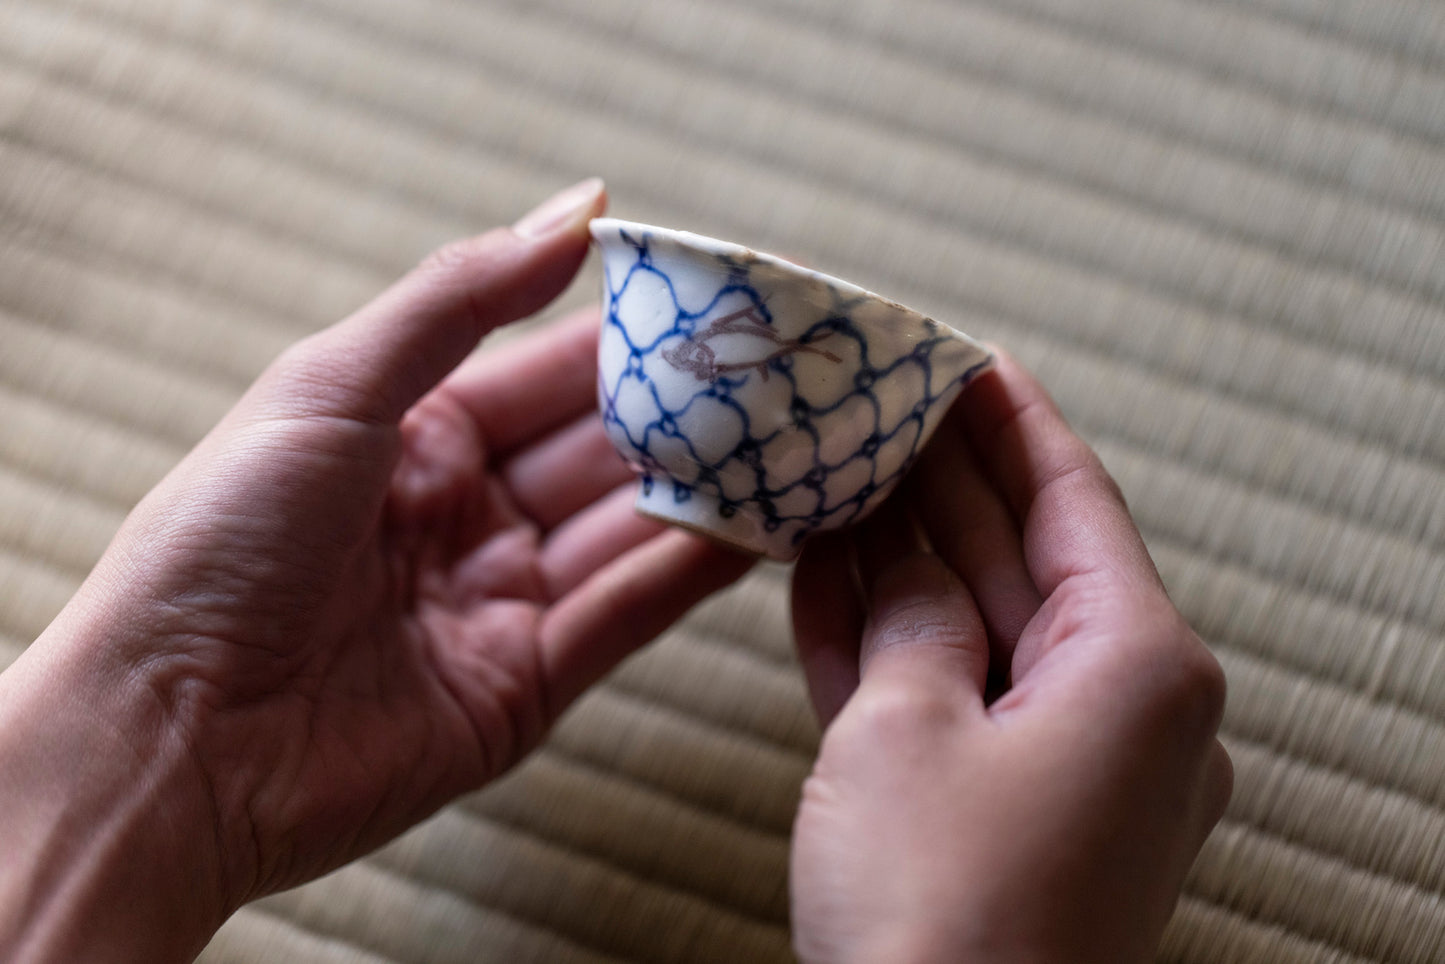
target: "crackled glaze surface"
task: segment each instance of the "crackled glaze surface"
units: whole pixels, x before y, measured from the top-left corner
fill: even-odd
[[[638,510],[777,558],[792,558],[808,534],[853,523],[873,508],[895,486],[962,387],[992,361],[985,349],[955,330],[855,286],[740,247],[681,232],[601,218],[591,228],[603,255],[605,316],[599,347],[599,404],[605,427],[618,450],[644,476]]]

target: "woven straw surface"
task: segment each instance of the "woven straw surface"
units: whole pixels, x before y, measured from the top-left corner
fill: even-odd
[[[1224,731],[1238,770],[1237,796],[1195,867],[1160,954],[1176,962],[1437,961],[1445,958],[1445,7],[1430,0],[756,0],[228,0],[7,0],[0,8],[0,576],[0,651],[11,659],[61,607],[132,503],[197,439],[281,346],[347,312],[441,241],[510,219],[547,192],[593,172],[608,178],[617,215],[692,228],[804,258],[1008,346],[1041,374],[1120,480],[1179,604],[1220,656],[1232,684]],[[784,570],[764,569],[620,671],[573,712],[532,762],[359,865],[241,911],[208,948],[206,962],[769,961],[789,958],[785,874],[790,815],[817,736],[789,650]],[[595,297],[595,271],[564,299],[571,306]]]

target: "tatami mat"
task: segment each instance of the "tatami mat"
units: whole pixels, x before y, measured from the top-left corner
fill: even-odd
[[[1235,800],[1192,873],[1160,958],[1180,962],[1441,961],[1445,952],[1445,7],[1429,0],[717,0],[232,0],[10,0],[0,8],[0,561],[0,659],[12,659],[64,603],[126,512],[286,343],[348,312],[439,242],[510,219],[550,191],[594,172],[608,179],[616,215],[692,228],[800,257],[1007,345],[1039,372],[1118,477],[1180,606],[1217,651],[1232,684],[1224,731],[1239,773]],[[364,862],[240,912],[204,954],[207,962],[760,961],[787,960],[786,834],[817,735],[789,649],[785,570],[771,566],[699,612],[579,705],[530,763]],[[592,268],[564,304],[595,298]]]

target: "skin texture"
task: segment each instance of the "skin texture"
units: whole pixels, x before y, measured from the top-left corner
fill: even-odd
[[[0,680],[0,960],[172,962],[191,958],[241,903],[306,881],[366,853],[518,761],[586,687],[709,593],[745,573],[752,560],[635,516],[629,474],[606,441],[594,408],[596,313],[587,312],[470,359],[485,333],[543,307],[570,281],[587,250],[585,223],[605,205],[600,182],[583,182],[512,226],[445,247],[355,315],[287,350],[189,456],[138,505],[70,605]],[[904,489],[865,526],[811,544],[794,572],[798,653],[827,731],[797,819],[791,878],[796,944],[805,961],[1146,961],[1190,863],[1229,795],[1229,763],[1215,739],[1224,694],[1219,668],[1170,604],[1115,487],[1032,378],[1008,360],[965,392]]]
[[[795,829],[791,879],[796,947],[803,961],[928,961],[1143,962],[1151,959],[1189,866],[1229,799],[1233,770],[1216,736],[1225,698],[1220,666],[1170,603],[1117,487],[1032,376],[1005,355],[996,369],[973,384],[941,428],[904,490],[854,531],[810,543],[795,570],[793,603],[798,646],[816,707],[827,726],[819,759],[806,784]]]
[[[594,407],[596,312],[586,312],[497,352],[464,360],[486,331],[543,307],[569,282],[588,249],[584,224],[605,205],[600,182],[587,182],[525,222],[444,248],[356,315],[284,352],[208,437],[135,509],[78,596],[0,682],[0,771],[7,818],[0,832],[0,956],[7,960],[170,960],[192,956],[230,912],[247,900],[309,880],[372,849],[517,762],[583,688],[705,596],[745,572],[751,561],[633,515],[631,474],[606,442]]]

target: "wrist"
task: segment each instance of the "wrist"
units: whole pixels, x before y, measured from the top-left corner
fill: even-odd
[[[104,647],[51,647],[38,643],[0,678],[0,804],[7,816],[0,830],[0,851],[8,855],[0,874],[0,956],[7,960],[169,961],[193,958],[232,909],[225,896],[213,803],[182,739],[167,723],[164,709],[133,674],[106,673],[94,655]]]

